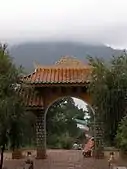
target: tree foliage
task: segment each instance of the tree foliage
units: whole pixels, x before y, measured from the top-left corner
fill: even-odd
[[[7,51],[7,46],[5,45],[0,45],[0,140],[1,156],[1,160],[0,169],[2,168],[3,160],[3,153],[5,149],[9,146],[14,150],[15,148],[19,148],[20,145],[22,140],[25,116],[25,111],[22,100],[17,93],[16,88],[17,88],[17,84],[19,84],[21,69],[16,67],[13,63],[13,62]]]
[[[116,142],[118,147],[125,151],[127,151],[127,115],[123,118],[122,119],[118,127],[116,138]]]
[[[127,104],[126,100],[127,88],[127,55],[124,51],[124,54],[118,57],[112,57],[112,58],[108,64],[104,60],[96,58],[89,57],[89,62],[93,69],[92,75],[91,79],[90,90],[93,100],[95,107],[97,107],[96,118],[102,122],[104,123],[104,125],[105,137],[108,142],[108,143],[113,144],[119,122],[126,112],[126,108]]]
[[[50,147],[64,148],[66,147],[65,145],[66,143],[67,147],[70,147],[70,143],[72,147],[72,144],[78,137],[80,137],[81,133],[80,129],[77,126],[77,124],[74,118],[83,119],[84,119],[84,114],[85,112],[81,109],[78,108],[75,104],[73,99],[69,97],[67,97],[59,100],[52,105],[49,109],[47,113],[47,142]]]

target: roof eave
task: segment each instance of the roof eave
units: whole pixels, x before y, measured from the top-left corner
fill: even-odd
[[[34,87],[39,87],[52,86],[56,87],[59,86],[57,87],[64,86],[82,86],[90,84],[90,81],[85,81],[87,82],[83,82],[71,83],[24,83],[24,85]]]
[[[35,110],[43,110],[45,108],[42,106],[26,106],[26,111]]]

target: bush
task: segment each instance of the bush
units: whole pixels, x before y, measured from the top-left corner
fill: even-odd
[[[53,135],[49,135],[47,138],[47,142],[48,148],[52,149],[59,148],[59,144],[58,146],[59,142],[58,135],[56,134],[51,134]]]
[[[72,147],[73,142],[73,138],[71,137],[70,136],[68,133],[66,133],[59,135],[55,134],[48,136],[47,142],[48,148],[53,149],[71,149]]]
[[[61,148],[66,149],[71,149],[72,147],[73,139],[68,135],[70,134],[66,133],[62,135],[59,139],[60,145],[61,143]]]

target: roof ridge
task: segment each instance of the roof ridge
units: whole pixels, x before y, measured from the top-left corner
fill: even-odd
[[[82,61],[81,61],[75,57],[69,56],[64,56],[60,58],[55,64],[51,65],[43,65],[39,64],[36,62],[34,62],[34,66],[35,70],[31,73],[27,75],[24,76],[24,78],[26,78],[36,74],[37,73],[43,70],[50,70],[48,71],[53,70],[87,70],[85,71],[90,70],[92,70],[92,66],[88,64],[86,64]]]
[[[53,64],[49,65],[43,65],[39,64],[36,62],[34,62],[34,66],[35,70],[39,68],[55,68],[53,67],[60,68],[58,67],[63,68],[65,67],[66,68],[69,67],[69,68],[73,67],[71,68],[76,67],[87,67],[91,66],[87,64],[83,61],[82,61],[75,57],[71,56],[62,56],[60,59]]]
[[[39,67],[35,70],[49,69],[57,69],[55,70],[62,69],[91,69],[93,67],[91,66],[77,67],[79,66],[71,67],[69,66],[65,67],[57,66],[59,67],[51,66],[46,66],[44,67]]]

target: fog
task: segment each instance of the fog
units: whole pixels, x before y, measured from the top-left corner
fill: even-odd
[[[127,32],[126,34],[127,26],[127,9],[126,11],[127,1],[125,0],[31,0],[33,1],[27,0],[5,0],[0,2],[0,40],[4,42],[15,43],[30,41],[51,41],[58,40],[62,41],[64,40],[75,41],[79,41],[87,43],[99,44],[101,43],[110,45],[117,48],[122,48],[127,47]]]

